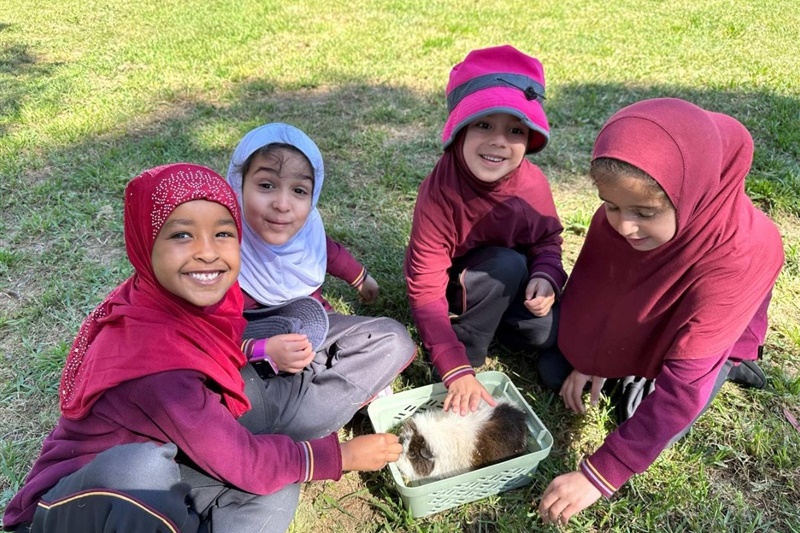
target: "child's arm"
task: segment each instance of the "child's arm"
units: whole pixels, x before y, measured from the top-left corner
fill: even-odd
[[[449,305],[446,298],[446,288],[448,281],[448,270],[452,264],[451,256],[453,245],[446,226],[430,218],[429,211],[416,206],[412,228],[404,264],[404,272],[412,315],[423,343],[429,354],[430,359],[448,390],[443,408],[465,413],[476,410],[482,399],[495,406],[495,401],[475,377],[475,372],[470,363],[464,346],[458,339],[449,319]]]
[[[336,433],[319,439],[296,442],[287,436],[278,434],[254,435],[237,421],[223,404],[221,396],[209,388],[206,377],[199,372],[179,370],[164,372],[124,383],[113,389],[117,391],[114,402],[105,402],[104,406],[118,406],[120,410],[107,415],[112,419],[137,434],[162,442],[173,442],[205,473],[245,491],[257,494],[270,494],[289,484],[313,480],[338,479],[342,473],[341,453]]]
[[[563,228],[557,213],[549,184],[543,173],[539,172],[538,178],[531,183],[534,190],[535,205],[532,206],[539,217],[529,219],[530,227],[528,233],[530,240],[526,248],[526,256],[528,260],[529,272],[531,280],[539,278],[549,281],[557,298],[568,279],[562,263],[562,239]]]
[[[379,286],[372,276],[369,275],[365,267],[353,257],[351,253],[341,244],[326,236],[327,254],[327,272],[333,276],[339,278],[352,286],[356,289],[363,300],[367,303],[373,302],[378,297]]]
[[[634,475],[647,469],[673,438],[693,422],[708,402],[717,376],[727,357],[726,352],[711,357],[688,360],[667,360],[656,380],[658,384],[653,392],[644,399],[631,417],[606,438],[602,446],[593,454],[581,462],[577,471],[556,477],[545,491],[539,509],[542,518],[546,523],[561,514],[563,524],[572,515],[591,505],[600,495],[609,497]],[[587,482],[594,488],[589,489]]]

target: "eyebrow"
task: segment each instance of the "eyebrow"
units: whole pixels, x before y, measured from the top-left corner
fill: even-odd
[[[195,225],[195,221],[192,219],[174,219],[164,224],[163,228],[164,227],[183,226],[191,226]],[[236,226],[235,222],[232,217],[219,218],[215,223],[217,225],[229,225]]]
[[[266,171],[270,173],[275,175],[283,180],[284,177],[279,174],[278,170],[272,167],[264,166],[257,166],[253,172]],[[314,182],[313,176],[303,174],[290,176],[286,178],[293,178],[297,179],[308,180]]]
[[[658,209],[662,206],[659,204],[657,205],[639,205],[627,206],[628,208],[637,209]],[[599,195],[597,196],[604,202],[616,205],[615,203],[608,200]]]

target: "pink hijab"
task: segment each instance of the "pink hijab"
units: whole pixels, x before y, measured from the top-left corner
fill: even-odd
[[[246,323],[242,316],[243,300],[238,284],[234,284],[221,301],[213,306],[199,308],[164,290],[156,280],[151,261],[151,255],[156,236],[173,210],[183,203],[199,199],[216,202],[228,208],[235,220],[241,237],[241,222],[236,197],[224,179],[210,169],[197,165],[181,163],[152,168],[130,181],[125,190],[124,224],[126,249],[135,273],[113,291],[84,321],[69,353],[60,384],[60,402],[63,415],[70,420],[83,419],[104,391],[126,381],[169,370],[186,369],[196,370],[206,375],[233,415],[238,417],[250,408],[239,369],[247,362],[238,345]]]
[[[571,364],[581,373],[611,377],[636,375],[654,379],[665,360],[709,357],[730,348],[738,340],[771,290],[783,265],[783,247],[776,226],[754,206],[744,191],[744,182],[752,164],[753,140],[744,126],[731,117],[702,109],[686,101],[666,98],[642,101],[620,110],[607,121],[594,144],[593,158],[615,158],[633,165],[648,173],[661,185],[676,208],[677,232],[671,241],[653,250],[642,252],[633,249],[609,224],[602,206],[594,215],[586,239],[563,295],[558,345]]]

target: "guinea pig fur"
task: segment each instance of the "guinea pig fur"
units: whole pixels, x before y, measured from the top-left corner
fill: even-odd
[[[501,400],[494,408],[482,402],[479,409],[464,416],[439,409],[417,413],[405,421],[401,428],[399,436],[403,451],[396,465],[408,483],[423,480],[429,481],[450,477],[521,454],[526,450],[528,437],[525,412],[508,401]]]

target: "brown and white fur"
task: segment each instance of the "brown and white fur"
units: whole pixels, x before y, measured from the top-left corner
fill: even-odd
[[[510,402],[502,400],[493,408],[482,402],[479,409],[464,416],[439,409],[417,413],[405,421],[401,428],[399,436],[403,451],[396,465],[407,482],[428,481],[450,477],[521,454],[526,450],[528,437],[525,412]]]

